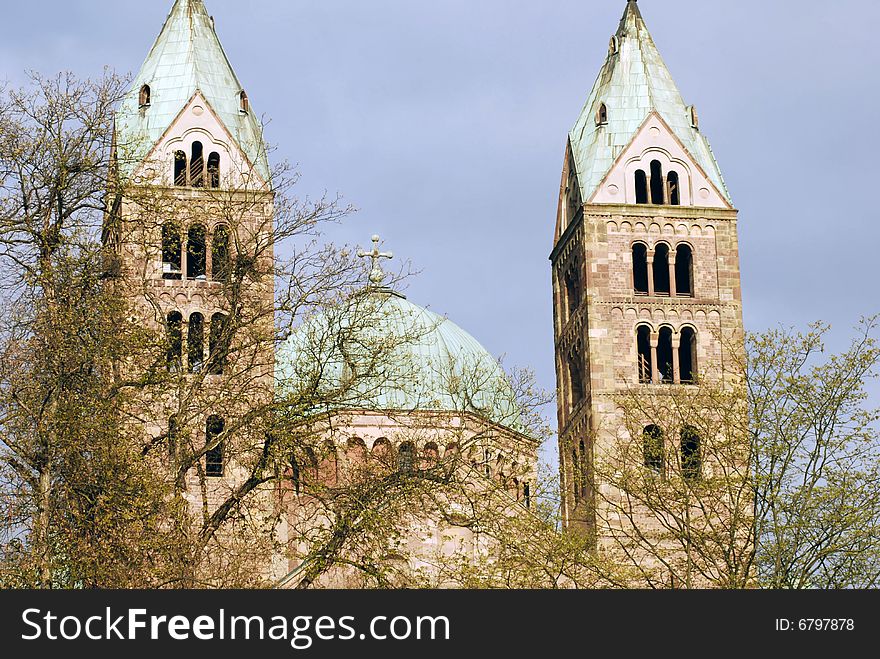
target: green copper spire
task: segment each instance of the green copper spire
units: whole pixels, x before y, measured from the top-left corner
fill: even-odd
[[[196,92],[200,91],[260,175],[268,181],[269,167],[260,123],[252,110],[241,111],[241,94],[244,90],[229,62],[215,31],[213,21],[201,0],[176,0],[160,33],[120,107],[117,117],[117,141],[121,144],[139,144],[136,155],[141,160],[159,140]],[[142,107],[140,95],[144,84],[150,87],[149,107]]]
[[[572,153],[584,201],[590,199],[620,154],[630,142],[651,112],[657,111],[690,154],[725,198],[731,200],[719,168],[707,140],[694,124],[690,108],[686,105],[649,32],[635,0],[628,0],[620,25],[610,44],[608,55],[579,118],[570,135]],[[596,117],[603,102],[607,109],[607,123],[597,125]]]

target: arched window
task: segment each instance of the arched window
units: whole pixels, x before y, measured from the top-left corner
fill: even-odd
[[[169,460],[173,463],[177,460],[180,437],[180,424],[177,415],[173,415],[169,418],[168,427],[168,448]]]
[[[228,346],[229,342],[227,322],[227,316],[221,313],[216,313],[211,316],[209,339],[209,359],[208,372],[212,375],[222,375],[225,368],[229,350]]]
[[[637,343],[638,357],[639,379],[640,383],[646,384],[652,382],[653,366],[651,344],[651,328],[646,325],[640,325],[637,329]]]
[[[578,264],[573,264],[566,272],[564,278],[565,282],[567,317],[569,319],[575,314],[581,303],[581,287]]]
[[[151,102],[151,90],[149,85],[145,84],[140,88],[139,99],[139,106],[142,108],[150,106]]]
[[[581,360],[579,353],[574,351],[568,355],[568,365],[570,385],[571,401],[571,408],[574,409],[584,398],[585,392]]]
[[[686,427],[682,430],[681,439],[681,461],[682,475],[689,480],[696,480],[700,478],[702,469],[701,448],[701,440],[699,435],[695,429],[691,427]]]
[[[650,163],[650,175],[651,203],[655,205],[662,205],[665,203],[664,196],[664,188],[665,188],[661,163],[655,160]]]
[[[199,140],[192,143],[192,153],[190,163],[190,186],[195,187],[204,187],[204,160],[203,145]]]
[[[162,275],[164,279],[178,280],[182,278],[181,266],[182,258],[182,244],[179,227],[171,222],[162,225]]]
[[[643,243],[634,243],[632,247],[633,273],[633,280],[634,290],[637,295],[647,295],[649,291],[647,254],[647,246]]]
[[[200,372],[204,361],[204,316],[200,313],[192,313],[189,319],[187,336],[188,356],[188,366],[189,372],[193,373]]]
[[[669,204],[675,206],[680,205],[680,198],[679,177],[678,173],[674,171],[670,171],[667,178],[667,188]]]
[[[605,103],[601,103],[597,111],[596,118],[596,125],[599,126],[606,125],[608,122],[608,112],[607,107]]]
[[[328,440],[324,442],[321,453],[321,459],[318,466],[318,479],[321,484],[327,487],[335,487],[338,482],[338,460],[336,448],[332,441]]]
[[[577,467],[577,475],[576,484],[580,491],[580,498],[585,499],[588,497],[588,458],[586,444],[583,439],[579,441],[578,450],[579,461]]]
[[[208,183],[210,188],[220,188],[220,155],[216,152],[211,152],[208,158],[207,165]]]
[[[228,227],[224,225],[218,225],[214,230],[212,242],[212,276],[215,281],[227,281],[230,271],[230,233]]]
[[[683,384],[694,384],[697,380],[697,335],[694,329],[690,327],[683,327],[680,334],[679,359],[680,381]]]
[[[679,244],[676,250],[675,275],[676,283],[676,295],[685,297],[694,295],[693,271],[693,253],[691,247],[686,244]]]
[[[209,417],[206,423],[206,447],[211,447],[206,451],[205,462],[205,475],[209,477],[222,477],[224,474],[224,442],[217,439],[223,434],[225,427],[225,422],[221,417],[214,415]]]
[[[415,470],[416,452],[416,448],[413,442],[402,442],[398,449],[398,469],[404,473],[411,473]]]
[[[664,449],[663,432],[657,425],[648,425],[643,431],[642,437],[643,445],[643,460],[644,466],[662,475],[664,467]]]
[[[357,471],[364,468],[367,462],[367,449],[363,440],[357,437],[353,437],[348,439],[345,452],[346,461],[348,465],[349,470],[353,471]]]
[[[669,257],[670,249],[668,245],[664,243],[659,243],[654,247],[653,269],[654,295],[670,295],[670,278]]]
[[[196,224],[191,227],[188,232],[187,251],[187,278],[203,280],[206,278],[206,231],[203,225]]]
[[[523,486],[523,496],[525,505],[527,509],[531,508],[531,492],[529,483],[525,483]]]
[[[379,438],[374,443],[372,450],[372,456],[381,466],[390,467],[393,461],[393,448],[390,443],[386,438]]]
[[[174,152],[174,186],[187,186],[187,177],[188,173],[187,168],[187,158],[185,152],[179,150]]]
[[[182,357],[183,333],[183,318],[181,313],[174,311],[167,314],[167,339],[168,343],[167,352],[167,361],[169,370],[174,371],[179,371],[181,367]]]
[[[581,498],[580,477],[579,471],[580,469],[580,457],[577,448],[572,448],[571,453],[571,475],[572,491],[575,504],[579,502]]]
[[[635,173],[635,182],[636,204],[648,204],[649,202],[647,176],[644,170],[638,169]]]
[[[246,93],[243,89],[239,95],[240,108],[240,112],[245,113],[249,113],[249,100]]]
[[[306,446],[302,448],[301,475],[303,483],[313,485],[319,482],[319,463],[316,455],[314,451],[311,447]]]
[[[437,444],[433,442],[428,442],[424,447],[422,456],[423,469],[430,469],[437,465],[439,458],[439,448]]]
[[[674,363],[672,342],[673,334],[672,328],[665,326],[660,329],[657,353],[658,370],[662,384],[674,384]]]

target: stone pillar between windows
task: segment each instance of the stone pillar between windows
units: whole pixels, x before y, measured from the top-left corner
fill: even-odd
[[[648,282],[648,295],[652,297],[655,295],[653,268],[654,257],[655,253],[653,249],[648,250],[646,260],[647,264]]]
[[[660,382],[659,372],[658,357],[659,333],[652,333],[650,337],[651,355],[651,383],[656,384]]]
[[[673,377],[674,384],[681,384],[680,369],[680,356],[679,351],[680,347],[681,335],[678,333],[672,335]]]
[[[212,252],[213,250],[209,247],[213,246],[214,234],[213,230],[209,235],[206,226],[205,239],[205,243],[204,247],[205,251],[205,261],[206,281],[211,281],[214,279],[213,275]]]
[[[676,252],[671,249],[668,258],[670,289],[670,297],[676,297],[677,295],[675,271],[676,264],[676,260],[675,258]]]
[[[184,236],[181,240],[181,280],[186,280],[188,271],[188,230],[185,234],[180,234]]]

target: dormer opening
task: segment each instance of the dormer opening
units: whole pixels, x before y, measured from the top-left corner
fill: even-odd
[[[602,126],[608,124],[608,111],[607,107],[605,103],[601,103],[597,111],[596,118],[596,126]]]
[[[139,107],[144,108],[151,106],[151,89],[149,85],[145,84],[140,88],[139,99]]]
[[[249,101],[246,93],[243,89],[239,94],[240,108],[240,112],[246,115],[249,111]]]
[[[620,48],[620,42],[619,37],[615,35],[611,37],[609,45],[609,55],[614,55],[618,53]]]
[[[699,119],[696,108],[695,106],[691,105],[688,109],[691,127],[695,129],[699,130]]]

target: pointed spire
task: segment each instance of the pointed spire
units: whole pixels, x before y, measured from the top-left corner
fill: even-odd
[[[138,141],[144,143],[143,149],[152,148],[196,92],[200,91],[260,174],[268,181],[269,172],[261,125],[242,94],[244,89],[231,66],[216,33],[213,18],[208,13],[202,0],[176,0],[161,31],[121,105],[117,119],[121,140],[127,142]],[[141,94],[144,85],[149,86],[149,106],[143,108]]]
[[[628,0],[616,34],[612,37],[607,57],[581,114],[570,134],[572,154],[584,201],[590,199],[620,154],[630,142],[651,112],[656,111],[669,126],[686,149],[728,201],[731,201],[720,170],[707,140],[695,125],[695,115],[685,103],[648,30],[636,0]],[[607,121],[596,121],[604,104],[607,114]]]

